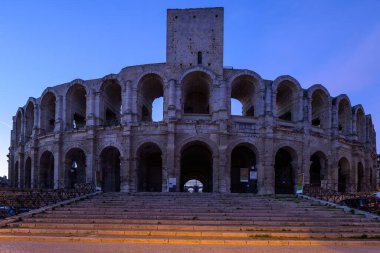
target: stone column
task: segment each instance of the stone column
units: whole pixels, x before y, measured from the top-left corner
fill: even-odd
[[[55,126],[54,131],[57,132],[62,131],[62,114],[63,100],[62,96],[58,96],[56,102],[56,109],[55,122]]]
[[[174,79],[170,79],[172,80],[169,80],[169,90],[168,107],[168,116],[169,120],[174,120],[176,117],[176,103],[175,99],[176,89],[176,82]]]
[[[219,164],[219,157],[215,155],[212,156],[213,160],[213,187],[212,192],[219,192],[219,181],[220,171],[218,170]]]
[[[183,109],[182,102],[183,104],[182,97],[182,87],[180,83],[176,83],[175,88],[175,95],[176,113],[176,118],[180,118],[182,117]],[[177,184],[178,186],[178,183]]]
[[[98,126],[103,125],[103,106],[104,108],[103,102],[101,96],[101,92],[99,91],[95,91],[93,96],[94,96],[95,105],[94,106],[94,125]]]
[[[39,172],[38,167],[39,169],[38,162],[38,148],[32,147],[31,150],[31,160],[32,158],[31,165],[31,188],[38,188],[38,174]]]
[[[20,152],[19,155],[19,186],[20,188],[24,188],[25,186],[25,161],[24,152]]]
[[[60,187],[63,187],[62,182],[64,182],[65,176],[65,165],[64,156],[62,156],[62,138],[61,134],[57,134],[55,135],[54,146],[54,152],[53,150],[54,158],[54,189],[56,189]]]
[[[94,105],[95,107],[95,93],[93,89],[89,89],[89,93],[86,96],[86,115],[86,126],[92,128],[95,124]]]
[[[120,187],[122,192],[128,192],[132,191],[133,187],[132,181],[133,179],[131,166],[132,168],[131,157],[131,130],[129,125],[128,125],[124,127],[123,132],[123,144],[124,150],[123,161],[121,162],[120,175],[121,181],[121,185]]]
[[[40,116],[39,106],[36,102],[34,105],[34,121],[32,133],[33,139],[36,136],[39,131],[38,131],[40,127],[40,119],[39,114]]]
[[[273,154],[274,150],[273,145],[273,137],[268,136],[263,140],[264,146],[264,151],[261,158],[259,159],[262,161],[261,164],[258,169],[258,194],[274,194],[275,192],[275,172],[274,165],[275,161],[274,160],[275,154]]]
[[[121,157],[120,160],[120,181],[120,191],[123,192],[129,192],[130,190],[128,173],[129,163],[129,159],[126,157]]]
[[[164,174],[166,174],[166,182],[167,184],[167,180],[170,178],[176,177],[176,171],[175,164],[176,166],[175,159],[175,132],[176,128],[175,123],[169,122],[168,125],[167,141],[166,158],[166,173],[163,174],[163,181],[164,179]],[[177,178],[177,186],[179,182]],[[165,191],[167,190],[166,188]]]
[[[176,178],[177,188],[176,186],[176,191],[180,191],[181,177],[181,156],[180,152],[177,156],[177,154],[174,154],[175,164],[174,172],[175,172],[173,176],[174,177]]]
[[[272,105],[273,101],[271,85],[265,85],[265,82],[263,86],[266,86],[266,89],[264,103],[265,101],[264,110],[266,115],[272,115]]]
[[[226,81],[220,81],[219,92],[219,98],[218,96],[219,103],[215,103],[218,105],[219,109],[219,117],[218,115],[219,120],[224,120],[228,119],[228,114],[229,116],[228,110],[229,106],[228,105],[229,101],[228,100],[228,89]]]

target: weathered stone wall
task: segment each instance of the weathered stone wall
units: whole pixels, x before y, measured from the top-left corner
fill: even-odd
[[[9,165],[9,177],[14,187],[41,187],[50,176],[55,188],[67,186],[69,181],[85,179],[109,190],[134,191],[157,191],[158,184],[162,191],[168,191],[168,178],[176,178],[176,191],[183,190],[184,180],[192,177],[203,182],[211,192],[234,192],[249,191],[238,177],[240,168],[256,168],[258,173],[257,189],[260,194],[295,192],[297,179],[303,174],[305,184],[316,184],[322,187],[343,191],[374,190],[377,184],[376,137],[371,118],[360,105],[352,107],[349,98],[345,95],[331,97],[325,87],[318,84],[304,90],[296,79],[290,76],[281,76],[272,81],[263,79],[252,70],[222,69],[223,31],[223,8],[212,9],[168,10],[168,48],[167,63],[136,66],[124,68],[119,73],[88,81],[79,79],[57,86],[47,88],[39,98],[31,98],[16,112],[11,138]],[[152,122],[152,101],[163,96],[163,121]],[[231,98],[240,101],[243,115],[231,115]],[[207,52],[201,64],[197,64],[194,52]],[[193,49],[181,40],[191,36]],[[213,36],[201,37],[211,29],[215,30]],[[201,22],[210,19],[215,19],[217,14],[220,21]],[[85,159],[73,154],[84,153]],[[185,27],[188,22],[192,25]]]

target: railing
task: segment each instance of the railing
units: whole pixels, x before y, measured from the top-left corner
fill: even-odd
[[[331,184],[326,187],[327,188],[323,187],[310,185],[305,185],[303,189],[303,194],[308,196],[327,201],[339,204],[346,205],[353,208],[359,209],[380,215],[380,199],[377,197],[375,197],[373,192],[339,192],[334,189],[338,189],[338,185]]]
[[[19,210],[33,209],[49,205],[80,196],[94,192],[95,192],[95,185],[92,183],[83,183],[79,184],[76,184],[74,188],[44,189],[29,189],[7,188],[0,189],[0,206],[10,207],[14,209],[16,213],[19,213]]]

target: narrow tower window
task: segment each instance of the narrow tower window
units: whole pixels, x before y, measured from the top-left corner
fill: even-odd
[[[199,51],[198,54],[198,64],[202,64],[202,52]]]

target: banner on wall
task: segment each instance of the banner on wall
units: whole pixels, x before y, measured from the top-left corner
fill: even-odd
[[[240,168],[240,182],[248,182],[249,174],[249,168]]]
[[[304,177],[304,173],[300,173],[299,175],[298,173],[297,182],[297,189],[296,193],[298,194],[302,194],[303,192]]]

